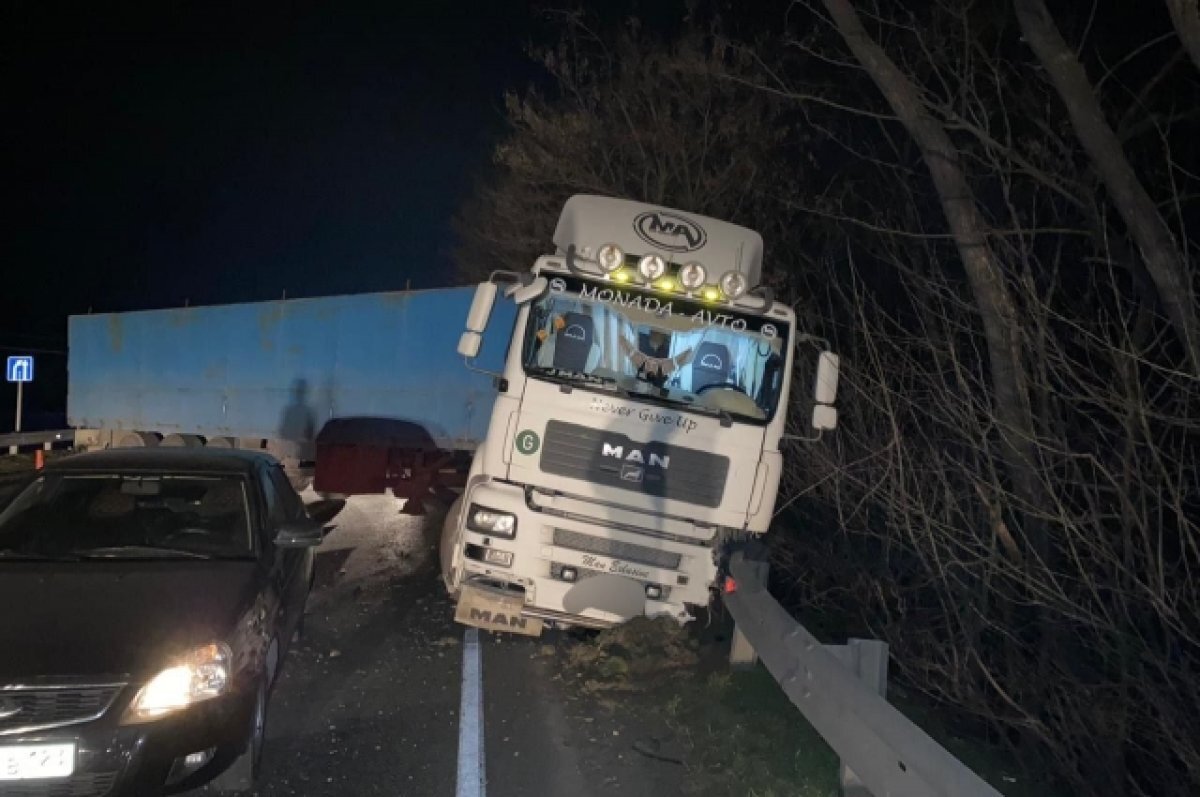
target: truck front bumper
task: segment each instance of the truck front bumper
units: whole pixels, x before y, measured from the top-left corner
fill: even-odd
[[[473,486],[465,495],[456,583],[450,587],[465,596],[464,590],[474,590],[465,602],[460,598],[459,621],[493,630],[539,632],[541,620],[563,625],[604,628],[641,615],[668,615],[681,622],[691,619],[690,606],[707,604],[717,568],[711,538],[704,540],[629,526],[629,510],[608,509],[603,505],[574,502],[589,514],[552,512],[527,499],[525,489],[517,485],[489,482]],[[465,527],[472,505],[515,516],[516,532],[512,539],[480,533]],[[540,621],[521,628],[503,628],[519,606],[520,616]],[[473,618],[468,604],[478,605]],[[501,564],[511,554],[511,564]],[[655,519],[647,515],[647,526]]]

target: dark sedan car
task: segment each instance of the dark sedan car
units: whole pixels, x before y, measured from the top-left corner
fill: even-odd
[[[235,792],[251,788],[261,759],[268,699],[289,644],[301,623],[313,573],[313,547],[320,543],[330,511],[309,513],[276,461],[264,453],[232,450],[166,448],[102,451],[54,461],[3,506],[0,523],[0,795],[143,795],[184,791],[212,780],[217,789]]]

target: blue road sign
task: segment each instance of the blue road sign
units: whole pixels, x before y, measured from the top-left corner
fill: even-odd
[[[9,356],[7,360],[6,377],[8,382],[32,382],[34,375],[34,356],[26,355],[20,356]]]

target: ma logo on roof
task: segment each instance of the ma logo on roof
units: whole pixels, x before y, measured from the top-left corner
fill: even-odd
[[[695,251],[703,247],[707,239],[706,232],[697,223],[679,215],[663,211],[653,211],[640,214],[634,219],[634,228],[639,237],[651,245],[663,250],[682,253]]]

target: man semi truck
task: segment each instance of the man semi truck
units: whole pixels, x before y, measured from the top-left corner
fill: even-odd
[[[457,602],[456,619],[481,628],[538,634],[544,623],[602,628],[644,614],[686,620],[711,598],[723,558],[733,545],[768,531],[781,478],[789,389],[798,339],[793,311],[760,285],[763,241],[757,232],[722,221],[620,199],[577,195],[565,204],[554,237],[557,253],[539,258],[527,275],[498,273],[477,288],[458,349],[472,369],[501,288],[518,306],[503,366],[492,374],[498,391],[485,437],[475,452],[464,491],[446,517],[441,544],[442,578]],[[813,428],[834,429],[837,357],[824,351],[818,358]]]
[[[584,196],[566,203],[555,236],[556,254],[540,258],[525,274],[500,274],[480,287],[382,293],[76,316],[70,318],[68,416],[80,448],[141,445],[234,446],[269,450],[282,460],[297,485],[337,494],[393,493],[408,513],[421,513],[431,498],[447,504],[463,491],[447,517],[441,544],[442,573],[464,623],[536,633],[546,619],[566,625],[603,626],[645,613],[687,618],[693,605],[706,603],[728,546],[767,531],[782,470],[781,444],[799,334],[792,311],[758,287],[763,245],[759,234],[724,222],[633,202]],[[833,429],[837,359],[826,352],[819,356],[813,427]],[[454,355],[455,344],[470,360],[466,370]]]

